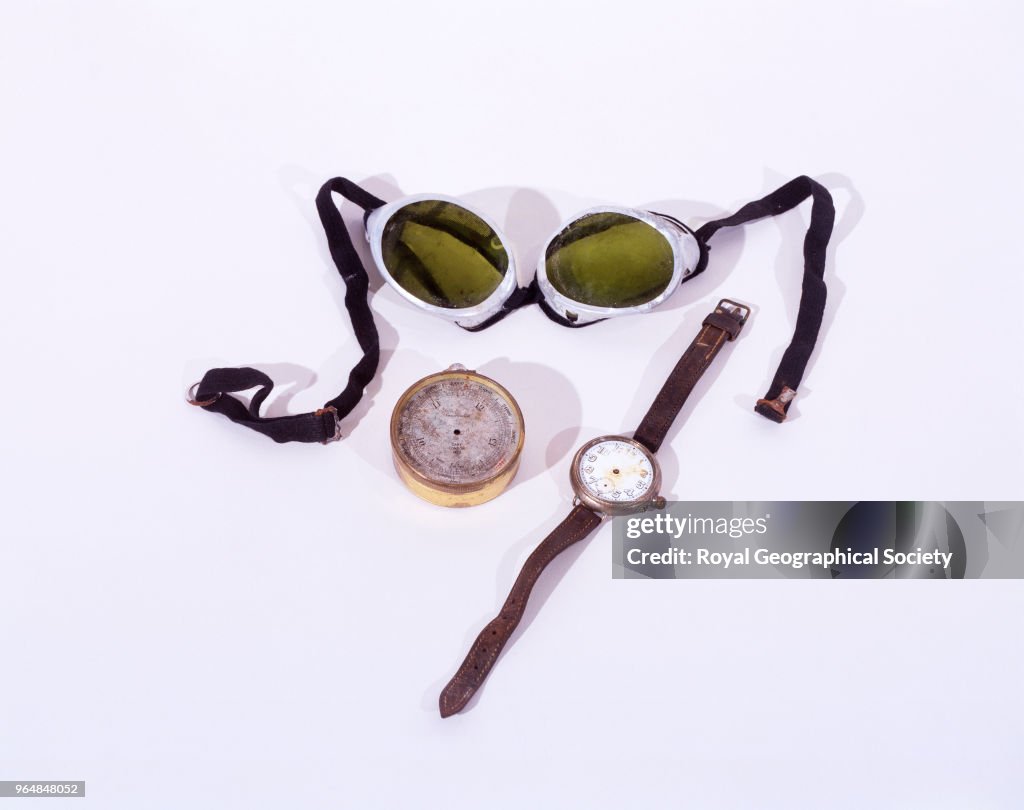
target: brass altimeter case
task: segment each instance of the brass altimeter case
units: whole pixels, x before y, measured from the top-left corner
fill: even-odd
[[[505,489],[517,472],[525,436],[525,426],[521,410],[512,395],[494,380],[456,364],[446,370],[420,379],[404,392],[395,406],[390,423],[390,438],[395,468],[402,480],[414,494],[434,504],[450,507],[474,506],[493,499]]]

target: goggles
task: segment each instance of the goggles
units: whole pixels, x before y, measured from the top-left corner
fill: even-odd
[[[784,421],[818,337],[825,304],[825,256],[834,221],[834,206],[828,190],[803,175],[727,217],[708,222],[694,230],[673,217],[645,210],[610,206],[591,208],[573,216],[551,235],[541,252],[533,281],[527,287],[518,287],[515,253],[498,226],[487,215],[454,198],[441,195],[413,195],[387,204],[344,177],[323,184],[315,200],[333,260],[346,285],[345,304],[364,357],[351,370],[346,390],[313,413],[266,418],[259,411],[275,384],[265,373],[253,368],[213,368],[190,390],[187,401],[280,441],[328,442],[341,438],[340,420],[356,406],[377,370],[380,343],[368,301],[368,277],[333,198],[335,192],[363,209],[365,231],[375,265],[390,285],[414,307],[449,320],[470,332],[487,328],[517,309],[536,302],[550,319],[569,327],[584,327],[608,318],[651,311],[708,266],[709,241],[718,230],[786,212],[808,199],[812,200],[811,220],[805,237],[802,293],[794,334],[766,395],[756,403],[755,411],[776,422]],[[248,406],[231,394],[258,387]]]
[[[548,314],[577,327],[613,316],[649,311],[667,299],[684,279],[696,273],[703,252],[696,237],[686,225],[667,215],[622,207],[599,207],[580,212],[562,225],[546,242],[537,265],[534,283],[526,291],[518,289],[515,253],[508,239],[488,216],[453,198],[440,195],[413,195],[368,211],[365,221],[367,239],[377,268],[396,291],[414,306],[471,330],[484,328],[525,303],[540,302]]]

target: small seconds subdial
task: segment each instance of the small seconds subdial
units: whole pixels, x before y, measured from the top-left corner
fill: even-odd
[[[587,448],[580,455],[577,472],[579,480],[588,492],[597,499],[612,503],[628,503],[649,499],[655,476],[653,464],[648,454],[631,442],[615,439],[610,439],[598,442]]]

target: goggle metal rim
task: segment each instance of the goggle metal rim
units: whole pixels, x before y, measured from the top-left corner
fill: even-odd
[[[670,297],[685,277],[693,273],[700,256],[699,245],[692,231],[686,226],[680,226],[659,215],[640,209],[604,205],[591,208],[577,213],[561,224],[545,243],[538,256],[536,274],[539,288],[546,302],[560,315],[579,325],[608,318],[651,311]],[[584,217],[601,213],[617,213],[635,218],[648,224],[664,236],[669,243],[673,254],[673,272],[665,288],[659,295],[647,302],[629,307],[603,307],[591,305],[571,298],[558,291],[547,277],[546,260],[548,249],[552,241],[567,228]],[[569,313],[575,314],[575,319],[567,317]]]
[[[516,257],[508,239],[498,225],[489,216],[461,200],[447,195],[437,194],[417,194],[401,198],[372,211],[366,221],[366,235],[374,262],[390,286],[415,307],[466,327],[476,326],[496,314],[518,286]],[[492,229],[505,250],[509,260],[508,266],[500,284],[484,301],[471,307],[457,308],[442,307],[423,301],[403,288],[394,278],[384,262],[382,250],[383,231],[390,218],[400,209],[411,204],[425,201],[447,202],[462,208],[477,216]]]

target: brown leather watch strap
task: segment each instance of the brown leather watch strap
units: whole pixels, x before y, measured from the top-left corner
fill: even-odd
[[[576,506],[564,520],[534,550],[525,563],[498,615],[483,629],[474,642],[467,656],[453,677],[440,693],[439,704],[441,717],[447,717],[462,710],[480,687],[524,615],[525,607],[537,579],[549,563],[563,551],[592,533],[602,520],[602,516],[583,506]]]
[[[749,308],[724,298],[704,320],[702,329],[682,356],[664,384],[635,433],[633,438],[654,452],[658,450],[672,424],[697,382],[725,343],[734,339],[740,332],[749,314]]]

